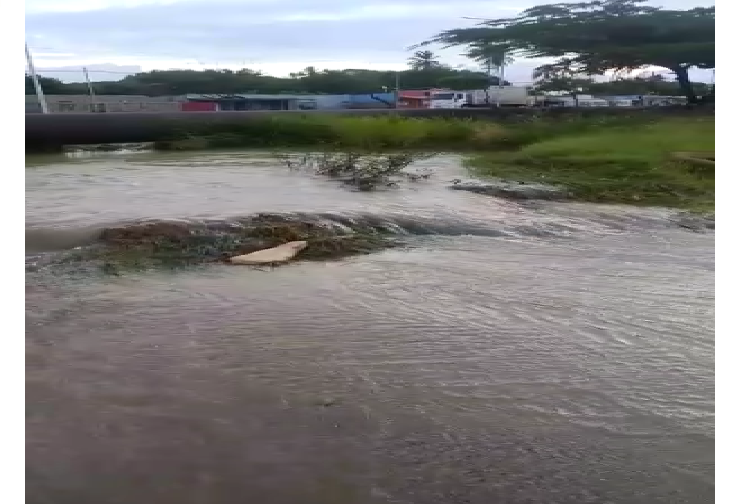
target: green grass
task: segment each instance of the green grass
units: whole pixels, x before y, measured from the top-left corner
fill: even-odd
[[[714,209],[714,163],[695,161],[696,157],[714,157],[715,138],[714,118],[687,118],[663,119],[652,124],[616,125],[572,131],[525,145],[512,152],[488,153],[470,158],[468,164],[476,174],[520,181],[549,183],[567,186],[575,198],[586,201],[668,206],[704,211]]]
[[[516,121],[503,117],[501,121],[448,118],[410,118],[399,116],[381,116],[305,115],[272,115],[252,118],[238,123],[214,123],[207,121],[186,131],[175,128],[154,145],[163,150],[196,150],[214,148],[298,148],[302,147],[375,150],[394,149],[412,149],[446,151],[491,150],[510,150],[554,138],[601,129],[645,125],[664,117],[659,113],[631,111],[626,114],[551,115],[527,114]]]
[[[366,117],[329,116],[295,116],[289,117],[271,116],[238,124],[220,125],[205,124],[201,129],[178,133],[173,137],[155,143],[155,148],[162,150],[196,150],[212,148],[230,148],[301,147],[375,150],[396,149],[447,149],[451,150],[485,148],[508,140],[508,129],[491,122],[437,118],[425,119],[414,119],[390,116]]]

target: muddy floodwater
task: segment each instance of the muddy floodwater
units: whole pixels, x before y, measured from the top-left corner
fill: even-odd
[[[449,180],[466,176],[456,155],[426,159],[415,168],[434,170],[432,178],[377,192],[354,192],[333,181],[289,170],[267,153],[153,154],[144,152],[26,159],[26,232],[27,502],[34,504],[348,504],[385,503],[418,504],[708,503],[714,500],[714,231],[694,232],[670,224],[668,211],[582,204],[513,202],[445,188]],[[265,212],[380,222],[399,235],[404,247],[326,262],[297,262],[272,270],[214,264],[177,271],[149,271],[110,275],[65,270],[58,262],[75,248],[89,246],[103,227],[142,221],[225,222]]]

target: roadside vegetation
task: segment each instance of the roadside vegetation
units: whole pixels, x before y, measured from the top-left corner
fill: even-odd
[[[514,149],[534,142],[568,134],[616,126],[634,126],[653,123],[669,115],[677,114],[686,117],[710,114],[696,111],[638,110],[605,111],[595,109],[586,111],[544,112],[531,110],[506,112],[495,122],[491,120],[451,118],[408,118],[394,115],[364,116],[349,116],[325,114],[288,115],[278,114],[252,118],[239,123],[221,124],[205,123],[188,131],[173,131],[170,136],[154,143],[155,150],[188,150],[246,148],[271,148],[298,149],[310,147],[317,150],[358,150],[375,151],[386,150],[465,151]]]
[[[391,116],[351,117],[328,115],[279,115],[249,120],[239,124],[219,125],[206,125],[198,131],[180,132],[172,139],[155,142],[154,148],[158,150],[188,150],[238,148],[260,148],[273,147],[290,148],[311,147],[319,150],[336,149],[361,149],[368,150],[391,149],[448,149],[453,150],[485,148],[506,137],[505,129],[497,124],[478,121],[443,119],[409,119]]]

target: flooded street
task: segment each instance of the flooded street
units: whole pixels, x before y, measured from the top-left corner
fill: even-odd
[[[673,226],[664,210],[557,203],[517,203],[445,188],[450,179],[466,177],[457,156],[435,157],[416,166],[436,172],[431,179],[377,192],[353,192],[330,180],[289,170],[267,154],[204,153],[169,154],[136,153],[57,158],[28,158],[26,173],[26,264],[50,264],[74,247],[91,244],[100,228],[140,220],[229,221],[263,212],[308,214],[328,219],[373,219],[398,232],[406,247],[328,262],[298,262],[271,270],[211,265],[178,272],[153,271],[116,276],[70,275],[44,266],[28,269],[26,290],[27,440],[27,502],[34,504],[225,504],[248,502],[279,504],[391,503],[410,504],[711,503],[714,499],[714,232],[696,233]]]

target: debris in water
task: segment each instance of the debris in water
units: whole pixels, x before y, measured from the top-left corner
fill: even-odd
[[[431,170],[411,173],[402,171],[413,162],[433,157],[437,153],[408,153],[340,152],[323,152],[321,153],[308,153],[301,156],[282,154],[276,154],[276,157],[286,164],[289,169],[308,169],[318,175],[326,176],[340,181],[344,184],[354,187],[360,191],[369,191],[382,187],[398,187],[401,180],[406,179],[413,182],[429,178],[433,174]]]
[[[448,187],[454,190],[460,190],[497,197],[510,199],[533,200],[561,200],[568,199],[571,195],[567,189],[559,186],[535,183],[527,183],[520,181],[492,181],[487,182],[474,180],[470,181],[462,181],[458,179],[454,179]]]
[[[231,264],[246,265],[274,264],[287,262],[308,246],[307,241],[291,241],[275,247],[258,251],[243,255],[234,256],[230,258]]]

